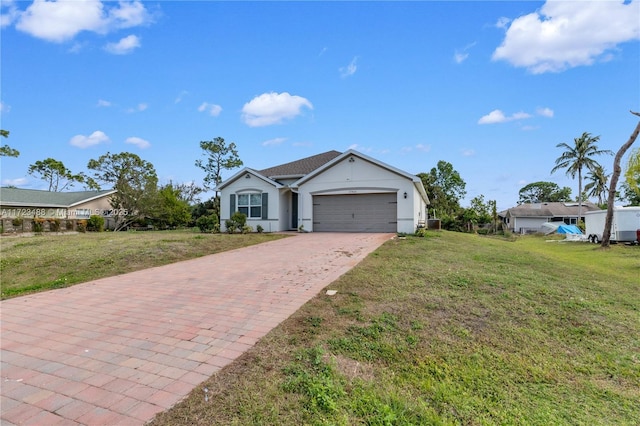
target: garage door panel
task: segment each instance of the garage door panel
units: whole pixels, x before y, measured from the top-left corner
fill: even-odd
[[[379,194],[337,195],[315,196],[313,201],[314,213],[314,231],[327,232],[397,232],[397,202],[395,193]]]

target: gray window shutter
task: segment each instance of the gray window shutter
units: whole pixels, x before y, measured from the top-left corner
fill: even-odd
[[[268,193],[262,193],[262,219],[268,219]]]
[[[235,194],[230,194],[230,217],[235,213],[236,209],[236,199]]]

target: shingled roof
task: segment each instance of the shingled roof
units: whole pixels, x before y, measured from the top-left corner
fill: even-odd
[[[544,203],[530,203],[524,204],[508,209],[508,211],[512,217],[564,217],[577,216],[579,207],[577,202],[573,203],[555,202],[548,202]],[[597,206],[590,202],[583,202],[582,207],[582,215],[586,212],[600,210]]]
[[[63,192],[57,192],[38,190],[11,188],[0,188],[0,203],[4,206],[20,206],[43,207],[71,207],[77,204],[117,192],[115,190],[87,191]]]
[[[271,179],[279,177],[290,176],[294,176],[301,177],[315,170],[342,154],[343,153],[333,150],[288,163],[257,171],[262,175]]]

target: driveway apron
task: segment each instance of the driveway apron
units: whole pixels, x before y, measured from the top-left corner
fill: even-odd
[[[238,357],[272,329],[392,236],[386,234],[307,233],[227,252],[94,281],[67,288],[1,301],[1,362],[1,425],[141,425],[184,398],[192,389]]]

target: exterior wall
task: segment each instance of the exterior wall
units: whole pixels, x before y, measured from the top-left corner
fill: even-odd
[[[512,231],[517,233],[536,232],[542,229],[542,224],[546,222],[551,219],[544,217],[511,217],[510,223],[510,227]]]
[[[299,209],[298,213],[299,225],[303,225],[305,231],[313,231],[313,204],[312,197],[316,194],[355,194],[395,192],[397,196],[398,207],[397,212],[398,227],[397,232],[414,233],[419,221],[416,215],[421,203],[424,204],[412,181],[402,176],[354,155],[354,161],[350,162],[348,157],[322,173],[301,184],[299,188]],[[406,191],[407,199],[403,198]]]
[[[231,214],[230,207],[230,194],[236,194],[256,192],[264,193],[268,193],[268,219],[247,219],[247,225],[251,226],[255,231],[258,225],[261,225],[265,232],[274,232],[286,229],[282,219],[280,206],[281,202],[280,191],[269,183],[253,175],[248,179],[242,176],[237,179],[224,188],[221,192],[220,221],[220,228],[222,232],[226,232],[225,221],[230,219]]]

